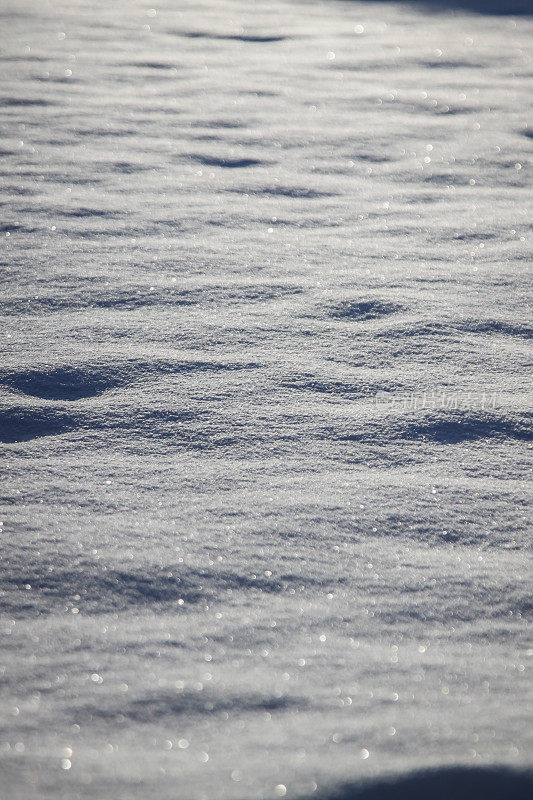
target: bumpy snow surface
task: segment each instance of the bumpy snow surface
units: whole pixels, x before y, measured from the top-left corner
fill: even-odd
[[[532,18],[475,12],[475,2],[445,9],[387,3],[280,0],[161,0],[156,9],[141,0],[1,0],[2,347],[0,417],[2,449],[0,797],[4,800],[259,800],[264,798],[529,798],[532,739],[527,707],[531,560],[528,551],[531,323],[527,308],[531,196],[529,181]],[[527,11],[528,3],[489,4],[489,11]]]

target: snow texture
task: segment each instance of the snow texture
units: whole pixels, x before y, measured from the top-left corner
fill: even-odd
[[[532,797],[532,730],[527,703],[531,592],[531,249],[531,3],[526,0],[400,4],[327,0],[161,0],[154,8],[140,0],[0,0],[1,46],[2,360],[0,370],[0,438],[2,445],[0,605],[0,799],[10,800],[270,800],[281,797],[315,800]]]

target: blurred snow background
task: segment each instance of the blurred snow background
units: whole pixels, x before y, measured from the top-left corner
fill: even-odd
[[[474,0],[446,9],[420,4],[319,1],[163,0],[159,2],[1,2],[2,351],[0,409],[2,468],[0,798],[176,798],[180,800],[325,797],[344,781],[357,786],[417,770],[452,766],[525,768],[532,761],[527,699],[531,593],[530,519],[531,363],[531,51],[533,23],[529,16],[473,13]],[[478,791],[526,796],[503,773]],[[529,2],[508,5],[478,4],[488,11],[529,11]]]

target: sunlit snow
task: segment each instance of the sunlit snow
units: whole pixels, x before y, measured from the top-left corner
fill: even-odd
[[[532,20],[528,1],[412,4],[315,0],[160,0],[0,0],[1,222],[2,258],[0,404],[3,479],[0,518],[0,800],[331,800],[530,798],[532,723],[528,708],[531,589],[531,280]]]

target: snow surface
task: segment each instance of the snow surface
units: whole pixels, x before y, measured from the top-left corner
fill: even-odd
[[[531,797],[532,728],[527,704],[531,590],[530,525],[531,357],[530,277],[531,17],[468,13],[485,4],[464,0],[465,10],[388,3],[213,0],[113,0],[1,0],[2,341],[0,432],[2,446],[0,798],[247,800],[251,798]],[[486,3],[488,11],[531,11],[530,2]]]

